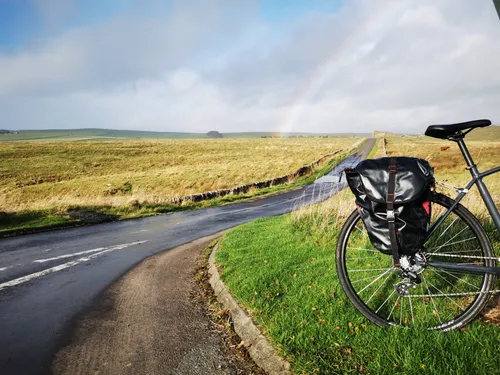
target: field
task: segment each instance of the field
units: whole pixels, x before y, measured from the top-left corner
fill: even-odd
[[[86,220],[75,214],[81,208],[102,213],[131,217],[160,212],[155,204],[158,198],[169,198],[226,188],[289,174],[327,154],[340,150],[346,152],[362,141],[358,138],[329,138],[325,139],[269,139],[135,140],[93,141],[82,142],[68,141],[21,141],[0,143],[0,176],[2,180],[0,206],[2,229],[23,225],[26,220],[33,226],[45,225],[39,221],[48,219],[51,225],[70,220]],[[95,221],[99,221],[99,215],[94,216]]]
[[[0,141],[39,140],[47,140],[51,141],[60,140],[77,140],[81,141],[96,140],[136,139],[208,139],[208,136],[204,133],[166,132],[102,129],[90,129],[50,130],[25,130],[18,131],[18,134],[0,134]],[[250,138],[273,137],[318,137],[322,136],[337,137],[367,137],[371,134],[344,134],[326,133],[322,134],[310,133],[288,133],[282,135],[278,133],[268,132],[241,132],[237,133],[223,133],[223,138]]]
[[[325,203],[304,208],[287,216],[265,219],[244,225],[228,233],[224,238],[218,253],[217,260],[224,281],[238,301],[248,310],[262,330],[276,345],[280,353],[291,361],[293,374],[308,374],[358,373],[365,374],[440,374],[444,373],[463,374],[499,373],[500,358],[497,354],[497,346],[500,341],[500,312],[494,301],[482,318],[462,330],[449,333],[431,332],[417,329],[380,329],[369,322],[354,308],[346,297],[338,281],[335,264],[335,247],[340,229],[348,215],[355,208],[352,194],[346,190]],[[390,135],[387,140],[387,155],[417,156],[428,159],[435,168],[437,179],[452,184],[462,184],[470,178],[462,163],[461,156],[453,143],[422,137],[400,137]],[[499,164],[500,142],[488,141],[468,141],[470,150],[481,169],[485,170]],[[464,204],[479,216],[493,242],[496,255],[500,255],[500,235],[488,217],[474,189]],[[500,177],[496,175],[485,180],[498,206],[500,202]],[[438,184],[438,190],[452,196],[457,193]],[[380,143],[372,157],[385,156]]]
[[[438,182],[444,182],[453,185],[463,187],[471,178],[470,174],[465,168],[466,166],[462,156],[456,144],[446,141],[435,140],[427,137],[421,137],[414,139],[393,136],[387,138],[387,152],[389,156],[405,155],[419,157],[428,160],[434,168]],[[496,141],[476,140],[478,138],[471,137],[471,141],[467,136],[466,142],[475,162],[479,167],[480,170],[485,171],[494,167],[500,164],[500,139]],[[477,214],[485,214],[486,210],[475,187],[462,203]],[[488,187],[496,202],[500,202],[500,175],[496,174],[488,177],[484,180]],[[438,190],[442,190],[444,194],[451,195],[456,194],[454,190],[442,185],[438,185]]]

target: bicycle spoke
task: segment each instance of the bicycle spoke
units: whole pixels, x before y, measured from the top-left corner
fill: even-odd
[[[439,246],[435,252],[439,251],[442,248],[448,246],[450,246],[449,242],[453,240],[464,231],[468,227],[464,227],[461,231],[456,234],[446,242],[443,245]],[[458,243],[460,243],[459,241]]]
[[[374,312],[377,313],[378,313],[383,306],[387,303],[394,293],[396,293],[396,292],[394,289],[391,294],[386,298],[388,299],[385,299],[381,306]]]
[[[456,244],[466,242],[471,240],[476,239],[476,237],[472,237],[464,240],[457,241],[446,245],[447,246],[455,245]],[[436,247],[428,249],[426,250],[428,251],[438,249],[435,251],[438,251],[441,247],[442,249],[442,246],[438,248]]]
[[[413,299],[409,298],[408,299],[410,305],[410,309],[412,321],[413,325],[415,325],[414,313],[413,310],[412,300]]]
[[[436,241],[440,239],[443,235],[447,233],[447,232],[451,227],[458,219],[458,218],[459,217],[455,218],[441,234],[436,240]]]
[[[369,287],[385,275],[390,272],[391,269],[388,269],[387,271],[383,273],[378,277],[366,286],[361,290],[357,293],[360,294]]]
[[[401,299],[400,310],[400,325],[402,325],[403,321],[403,311],[404,299],[405,298]]]
[[[379,276],[377,275],[373,276],[372,276],[364,278],[351,281],[351,284],[359,283],[359,282],[367,280],[371,280]]]
[[[389,274],[389,275],[381,284],[376,290],[370,297],[367,301],[366,303],[367,305],[378,292],[382,287],[392,276],[392,274]]]
[[[448,280],[443,276],[441,275],[433,269],[430,269],[428,270],[433,272],[443,280],[449,284],[450,286],[454,287],[454,285]]]
[[[453,277],[459,281],[461,281],[477,289],[478,290],[480,290],[480,288],[470,283],[465,280],[464,280],[449,272],[443,269],[432,269],[436,272],[443,272]]]
[[[449,300],[453,303],[463,311],[466,310],[460,306],[453,300],[448,296],[445,295],[440,289],[435,286],[429,281],[428,282],[429,284],[441,294],[442,294]]]
[[[400,297],[399,294],[395,302],[387,319],[389,321],[395,308],[399,301]]]
[[[439,313],[435,304],[435,302],[432,296],[432,294],[429,288],[425,279],[424,275],[422,273],[422,281],[423,281],[426,288],[429,293],[430,298],[433,306],[434,308],[433,313],[435,310],[436,314],[436,315],[441,325],[442,323]]]

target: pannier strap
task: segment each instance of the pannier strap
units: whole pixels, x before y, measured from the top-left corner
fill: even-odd
[[[397,239],[396,228],[394,204],[396,182],[397,162],[396,158],[390,158],[388,186],[386,203],[387,209],[387,216],[388,226],[392,252],[393,262],[395,267],[400,267],[399,248]]]

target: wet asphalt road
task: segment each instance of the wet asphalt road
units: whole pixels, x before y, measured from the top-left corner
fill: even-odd
[[[67,334],[76,316],[90,307],[97,296],[122,275],[147,257],[192,241],[259,218],[281,215],[289,212],[303,205],[315,203],[327,199],[345,186],[345,180],[338,184],[338,177],[343,168],[356,165],[361,159],[366,157],[375,143],[375,139],[369,139],[359,152],[343,161],[331,174],[330,182],[318,183],[286,193],[220,207],[146,218],[24,236],[0,240],[0,374],[36,374],[49,371],[51,356],[68,339]]]

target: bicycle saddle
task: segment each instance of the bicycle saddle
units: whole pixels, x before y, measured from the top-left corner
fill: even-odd
[[[469,129],[471,130],[475,128],[490,126],[491,125],[491,121],[487,119],[480,119],[482,120],[477,120],[459,123],[443,125],[432,125],[428,127],[425,133],[426,136],[442,139],[446,139],[450,136],[452,136],[463,130]]]

